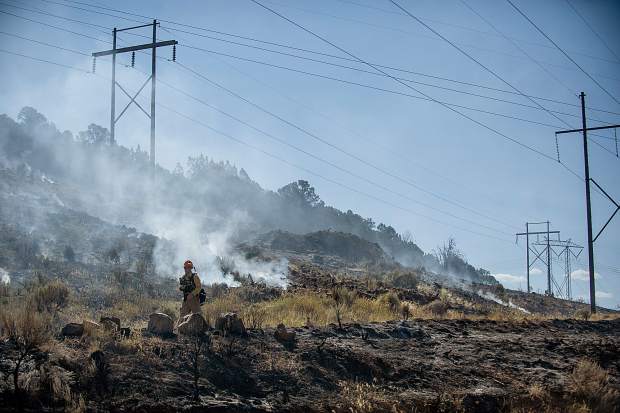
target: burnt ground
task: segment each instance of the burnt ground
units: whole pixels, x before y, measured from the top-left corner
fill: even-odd
[[[530,406],[533,411],[540,411],[530,393],[531,387],[542,386],[553,406],[562,406],[567,403],[573,368],[579,359],[586,358],[595,361],[608,371],[610,388],[620,389],[620,320],[589,321],[563,320],[517,322],[463,319],[459,320],[415,320],[362,325],[348,324],[341,331],[334,325],[319,329],[309,327],[295,329],[297,337],[295,346],[285,346],[273,338],[273,329],[249,330],[246,338],[212,336],[212,343],[200,363],[200,401],[192,401],[193,378],[186,343],[180,338],[162,339],[151,337],[110,340],[101,344],[106,365],[98,372],[91,359],[92,344],[82,339],[66,339],[57,346],[53,363],[74,375],[74,391],[84,394],[89,411],[252,411],[256,412],[297,411],[343,411],[351,405],[351,399],[365,397],[377,412],[396,406],[401,411],[464,411],[468,412],[513,411],[514,406]],[[12,402],[6,398],[0,405],[0,410],[10,409]],[[608,404],[602,411],[614,411],[619,405]],[[357,384],[359,392],[351,391]]]

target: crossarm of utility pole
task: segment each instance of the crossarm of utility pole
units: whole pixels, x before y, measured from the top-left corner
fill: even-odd
[[[92,53],[92,57],[98,57],[105,56],[113,54],[117,54],[146,49],[150,49],[159,47],[175,45],[179,42],[175,40],[167,40],[169,41],[164,41],[133,46],[121,48],[98,52]]]

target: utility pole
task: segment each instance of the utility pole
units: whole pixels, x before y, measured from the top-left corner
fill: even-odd
[[[547,266],[548,290],[550,292],[551,277],[551,273],[549,247],[545,248],[546,249],[540,252],[531,248],[530,235],[536,235],[538,240],[539,235],[546,235],[548,242],[551,234],[557,234],[559,240],[560,231],[550,231],[550,221],[544,221],[542,222],[526,222],[526,233],[517,233],[516,236],[517,242],[520,235],[526,237],[527,284],[527,289],[528,293],[531,292],[530,273],[531,267],[539,260]],[[537,231],[531,232],[529,228],[530,225],[540,225],[543,224],[547,224],[547,228],[546,231]],[[545,262],[541,255],[547,251],[547,261]],[[530,260],[530,252],[534,253],[535,257],[533,261]]]
[[[527,270],[527,292],[530,293],[530,261],[529,234],[529,224],[530,223],[526,222],[526,246],[527,246],[526,250]]]
[[[588,255],[589,270],[590,296],[591,314],[596,312],[594,256],[594,243],[609,223],[620,209],[620,205],[609,195],[603,189],[594,179],[590,178],[588,148],[587,131],[607,129],[615,129],[620,126],[619,124],[606,126],[587,128],[586,120],[585,101],[585,95],[583,91],[580,94],[582,121],[582,128],[580,129],[557,131],[556,135],[565,133],[582,132],[583,136],[583,149],[584,157],[586,204],[587,234],[588,233]],[[590,188],[590,182],[594,183],[616,207],[616,209],[597,235],[593,238]]]
[[[93,58],[112,55],[111,111],[110,122],[110,140],[112,145],[116,143],[115,128],[116,124],[132,103],[136,105],[146,116],[150,118],[150,161],[152,166],[155,167],[155,105],[156,73],[156,52],[157,48],[167,46],[173,46],[173,61],[176,57],[176,45],[179,43],[175,40],[157,42],[157,26],[160,24],[154,19],[152,23],[120,29],[113,28],[113,46],[111,50],[92,53]],[[151,74],[133,96],[128,93],[116,80],[116,54],[132,52],[132,67],[134,62],[135,52],[143,49],[151,49]],[[143,28],[152,26],[152,43],[143,44],[120,48],[117,48],[117,35],[119,32]],[[150,79],[151,83],[151,92],[150,113],[145,110],[136,100],[137,97],[148,83]],[[116,116],[116,102],[115,96],[117,86],[130,100],[118,116]]]
[[[117,30],[116,26],[113,30],[113,50],[114,52],[112,56],[112,72],[111,95],[111,105],[110,128],[110,145],[115,145],[115,105],[115,90],[116,80],[115,76],[116,58],[116,54]]]
[[[551,257],[550,241],[549,234],[549,229],[550,224],[549,221],[546,221],[547,231],[546,241],[547,241],[546,249],[547,253],[547,286],[548,284],[547,293],[548,295],[553,296],[552,288],[551,283],[551,264],[552,266]]]
[[[564,279],[561,283],[554,277],[552,272],[549,285],[548,283],[548,288],[550,291],[550,295],[554,296],[556,293],[561,298],[571,299],[572,290],[570,277],[571,271],[570,263],[571,261],[571,257],[578,258],[582,251],[583,247],[574,243],[570,240],[560,240],[559,238],[556,240],[551,240],[547,239],[541,242],[536,242],[532,245],[543,246],[549,252],[553,254],[548,254],[550,266],[552,264],[554,255],[560,260],[563,253],[565,262],[564,267],[565,272]],[[553,248],[561,248],[559,253]],[[578,250],[577,254],[572,250]]]
[[[151,81],[151,104],[150,127],[150,160],[153,167],[155,166],[155,106],[156,72],[156,36],[157,20],[153,20],[152,49],[152,60],[151,64],[152,68]]]

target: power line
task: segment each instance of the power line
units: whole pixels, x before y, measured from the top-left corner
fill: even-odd
[[[526,96],[522,91],[506,80],[496,72],[465,51],[450,40],[424,22],[419,18],[406,9],[394,0],[390,0],[390,2],[413,19],[439,37],[479,66],[499,80],[532,102],[568,127],[573,127],[567,122],[543,106],[535,100]],[[485,19],[471,7],[469,7],[465,1],[461,0],[462,3],[482,19],[494,29],[498,31],[493,24],[489,22]],[[556,144],[556,149],[558,149],[558,155],[557,159],[558,163],[562,163],[559,156],[559,150]],[[523,51],[527,56],[534,60],[530,55]],[[602,146],[603,149],[608,150]],[[609,152],[613,154],[610,150]]]
[[[590,30],[601,42],[606,48],[615,58],[616,62],[620,62],[620,58],[616,52],[612,49],[604,39],[594,28],[584,17],[578,10],[571,2],[570,0],[566,0],[566,2],[569,6],[575,13],[584,23]]]
[[[371,180],[316,155],[286,141],[286,140],[273,135],[231,114],[224,111],[219,108],[176,87],[166,82],[160,82],[181,94],[209,108],[218,112],[267,137],[321,162],[371,185],[398,196],[412,202],[459,220],[507,235],[511,235],[509,233],[484,225],[442,210],[438,209],[431,205],[396,191],[386,186]],[[478,215],[481,215],[486,218],[500,223],[507,226],[512,226],[468,208],[461,206],[463,208]]]
[[[330,76],[311,72],[305,70],[297,69],[253,59],[241,57],[185,44],[180,44],[187,48],[198,50],[212,54],[222,56],[284,70],[305,75],[333,81],[341,83],[393,94],[424,101],[435,101],[432,99],[407,93],[371,85]],[[501,113],[443,101],[436,101],[446,105],[478,112],[486,114],[524,122],[557,129],[559,126]],[[600,135],[594,135],[609,139],[611,138]]]
[[[409,200],[410,201],[418,203],[429,208],[433,208],[430,205],[423,203],[405,195],[396,192],[384,186],[368,180],[365,178],[351,172],[334,164],[319,158],[299,148],[289,144],[285,141],[256,128],[249,124],[203,101],[180,90],[169,84],[165,84],[169,87],[191,98],[236,120],[237,121],[246,125],[273,139],[275,139],[284,144],[313,157],[357,178],[365,181],[386,191],[394,193]],[[510,226],[510,225],[484,214],[480,214],[479,212],[463,206],[464,205],[452,202],[450,202],[458,206],[476,214],[499,223]],[[47,46],[65,50],[69,50],[55,45],[16,35],[13,35],[19,38],[34,42],[43,44]],[[478,224],[450,213],[439,210],[442,213],[458,219],[464,220],[470,223]],[[69,51],[83,55],[87,55],[88,54],[73,50]],[[487,227],[488,229],[495,230],[495,228]],[[2,32],[1,32],[9,35],[13,34]],[[445,198],[441,197],[441,199],[447,201]]]
[[[15,37],[20,39],[47,46],[77,54],[84,56],[90,57],[91,56],[87,53],[86,53],[72,49],[67,48],[52,44],[25,37],[15,34],[2,31],[0,31],[0,34]]]
[[[498,37],[499,35],[492,32],[481,30],[477,28],[456,24],[434,19],[426,18],[420,18],[423,20],[441,25],[477,33],[488,36]],[[356,6],[379,11],[388,14],[403,16],[406,14],[394,10],[390,10],[382,8],[364,4],[349,0],[336,0],[342,3],[352,4]],[[506,39],[516,43],[529,44],[548,49],[554,49],[553,47],[548,45],[508,36]],[[620,62],[606,58],[585,53],[578,51],[571,51],[576,54],[593,59],[613,63],[620,63]]]
[[[554,158],[541,151],[519,141],[471,117],[444,103],[437,100],[389,74],[376,66],[363,60],[355,55],[340,47],[321,36],[299,24],[278,12],[268,7],[256,0],[249,0],[292,24],[297,27],[346,54],[352,57],[376,70],[385,74],[397,82],[406,87],[413,90],[427,98],[460,115],[482,127],[508,140],[545,158],[555,162]],[[571,173],[580,179],[582,179],[579,175],[563,163],[560,164]]]
[[[0,13],[6,14],[15,17],[28,21],[39,24],[56,29],[62,31],[67,32],[79,36],[91,39],[99,42],[106,43],[106,44],[111,42],[103,40],[98,38],[85,34],[73,31],[60,27],[47,23],[14,14],[6,11],[0,10]]]
[[[358,61],[349,57],[341,56],[298,47],[281,43],[267,41],[251,37],[234,34],[210,29],[203,27],[187,24],[170,20],[158,19],[158,21],[175,25],[203,31],[246,40],[270,45],[327,57],[359,63]],[[435,79],[476,87],[482,88],[499,92],[519,95],[515,91],[491,87],[470,82],[466,82],[448,78],[422,73],[400,68],[373,63],[373,65],[383,68]],[[72,0],[63,0],[66,2],[85,5],[91,7],[115,12],[151,20],[154,18],[121,10],[78,1]],[[540,96],[526,95],[529,97],[579,108],[580,106],[573,103],[541,97]],[[620,115],[620,112],[613,112],[603,109],[587,107],[587,109],[597,111],[618,115]],[[76,8],[73,6],[49,0],[39,0],[64,6],[70,8]],[[223,41],[223,39],[201,35],[193,32],[183,31],[185,33],[197,36],[201,36]],[[78,9],[97,14],[101,14],[97,11],[80,8]],[[111,16],[115,16],[105,13],[104,15]],[[182,31],[176,27],[175,30]],[[136,20],[129,21],[140,22]],[[619,81],[620,79],[613,79]]]
[[[322,178],[337,185],[402,210],[425,218],[444,225],[475,234],[509,242],[505,239],[474,231],[441,221],[426,215],[399,206],[390,202],[374,196],[313,172],[303,167],[298,166],[259,148],[248,144],[225,133],[197,121],[204,126],[209,128],[217,133],[225,136],[244,144],[269,156],[285,162],[290,165]],[[62,64],[47,60],[9,51],[0,48],[0,52],[6,53],[26,58],[32,60],[78,71],[87,74],[93,74],[89,71],[72,66]],[[260,131],[260,129],[252,127],[251,125],[203,101],[202,103],[250,127],[255,130]],[[496,231],[496,229],[468,220],[446,212],[439,211],[454,218],[460,219],[470,223]],[[373,185],[378,185],[384,189],[400,196],[405,196],[373,182],[354,173],[354,175]],[[200,100],[185,92],[165,82],[159,82],[200,102]],[[194,120],[174,110],[159,103],[156,104],[191,120]],[[406,197],[411,201],[415,202],[430,208],[437,209],[413,199],[414,198]],[[313,155],[308,152],[298,149],[309,155],[319,160],[320,158]],[[293,145],[286,145],[295,148],[297,148]],[[338,168],[344,171],[344,168]],[[337,165],[329,163],[333,166]],[[105,78],[105,76],[98,76]]]
[[[386,76],[378,73],[361,69],[296,55],[264,48],[226,40],[190,32],[175,28],[174,30],[181,32],[213,39],[275,53],[343,68],[380,76]],[[542,106],[538,107],[507,100],[446,87],[415,81],[410,79],[398,78],[402,80],[430,87],[437,88],[454,92],[511,104],[534,109],[545,110]],[[74,19],[69,19],[49,13],[18,7],[19,9],[30,11],[87,25],[97,27],[106,27]],[[465,106],[456,105],[456,107],[472,110],[527,122],[528,120],[512,116],[494,113]],[[7,14],[61,30],[67,31],[68,30],[42,22],[5,12]],[[218,52],[185,44],[186,47],[208,53],[218,53]],[[245,59],[255,63],[262,64],[289,70],[295,70],[276,65],[271,65],[267,63],[251,59]],[[573,117],[579,117],[576,115],[559,111],[549,111],[551,112]],[[558,129],[558,125],[550,125],[539,122],[531,121],[533,123]],[[75,32],[69,31],[71,33],[95,39],[93,37]],[[591,120],[605,123],[609,122],[594,118],[587,118]],[[239,59],[244,60],[244,58],[220,53],[220,54]],[[129,33],[136,36],[149,38],[147,36],[141,35],[134,33]],[[312,75],[313,74],[302,71],[297,72]],[[601,135],[593,135],[595,136],[612,139]],[[333,80],[337,80],[329,77],[324,77]],[[522,94],[524,96],[530,98],[528,95]],[[538,99],[543,99],[536,97],[531,97]],[[321,76],[315,74],[313,76]],[[148,52],[143,53],[148,54]]]
[[[525,14],[510,0],[505,0],[522,16],[542,35],[550,42],[569,60],[582,72],[610,97],[617,103],[620,104],[620,101],[615,97],[584,69],[573,59],[555,42],[543,31]]]
[[[268,3],[279,6],[301,11],[305,13],[319,15],[335,19],[371,27],[377,29],[400,33],[417,38],[422,37],[432,40],[437,40],[436,38],[409,31],[390,25],[382,25],[361,20],[336,15],[291,5],[290,2],[279,2],[267,0]],[[520,56],[516,56],[511,54],[494,49],[485,48],[478,45],[463,42],[459,42],[460,45],[473,49],[520,58]],[[488,36],[490,33],[467,27],[436,21],[438,20],[422,19],[430,22],[433,21],[443,25],[451,26],[470,31],[474,31]],[[603,58],[579,52],[574,53],[586,56],[593,59],[605,61],[609,63],[618,64],[618,62],[613,61]],[[540,45],[548,49],[549,46]]]
[[[69,30],[46,23],[10,13],[8,12],[0,11],[0,12],[29,21],[50,27],[76,35],[93,39],[102,42],[107,42],[97,38],[87,35]],[[537,122],[508,115],[491,112],[459,105],[454,106],[472,110],[503,117],[542,125],[557,128],[557,126],[544,124]],[[374,87],[368,85],[358,84],[354,82],[350,82],[325,76],[308,73],[307,74],[347,83],[357,84],[358,86],[369,87],[378,90],[383,90],[392,93],[398,93],[396,92]],[[613,155],[613,152],[601,145],[597,142],[593,141],[594,143],[607,152]],[[44,44],[44,42],[42,42],[30,39],[26,39],[37,43]],[[411,95],[407,95],[414,98],[421,99],[422,98]],[[601,135],[595,135],[603,138],[612,139]],[[193,47],[196,49],[206,51],[208,50]],[[263,62],[253,61],[256,63],[267,64]],[[293,69],[281,67],[281,68],[296,71]],[[89,24],[89,23],[79,21],[80,23]],[[278,67],[280,66],[270,65],[274,67]],[[304,73],[303,71],[299,71],[297,72]],[[207,52],[218,53],[212,51]]]
[[[460,0],[463,5],[477,16],[489,26],[497,33],[506,40],[508,41],[522,53],[531,61],[534,63],[550,77],[563,87],[568,90],[571,95],[576,95],[575,91],[569,87],[562,81],[552,72],[542,65],[541,62],[536,59],[532,56],[513,39],[500,30],[489,20],[483,16],[477,11],[465,0]]]
[[[254,102],[249,99],[242,96],[228,88],[210,79],[203,74],[192,69],[181,63],[177,62],[180,67],[218,88],[241,100],[246,103],[306,135],[359,162],[383,174],[406,184],[420,191],[436,198],[492,220],[496,221],[496,219],[464,206],[440,195],[426,189],[411,181],[382,168],[340,147],[296,124]]]
[[[374,87],[354,82],[348,82],[344,80],[297,70],[277,65],[274,65],[252,59],[247,59],[189,45],[184,45],[189,48],[209,53],[222,55],[282,69],[294,71],[308,75],[321,77],[328,79],[384,91],[390,93],[394,93],[421,99],[421,98],[381,88]],[[479,97],[536,109],[536,107],[502,99],[492,97],[458,90],[411,80],[399,78],[404,81],[418,83],[426,86],[438,88]],[[450,104],[456,107],[521,121],[522,121],[558,129],[558,125],[551,125],[514,116],[507,115],[461,105]],[[10,13],[1,11],[6,14],[74,34],[93,39],[102,42],[106,41],[83,34],[62,28],[46,23]],[[332,63],[274,51],[274,52],[288,55],[299,58],[333,65],[377,75],[382,75],[372,72],[341,65],[337,65]],[[83,24],[90,25],[97,27],[105,27],[73,19],[68,20]],[[563,112],[555,111],[557,113],[572,116],[578,116]],[[61,18],[63,17],[43,12],[38,13],[46,14],[55,17]],[[603,135],[591,134],[595,136],[612,139]],[[604,121],[590,117],[590,120],[604,122]],[[149,54],[148,52],[140,51],[142,53]],[[182,30],[176,29],[175,30],[183,32]],[[145,37],[138,34],[135,35]]]
[[[487,234],[474,231],[447,223],[398,205],[385,200],[332,179],[323,175],[310,170],[264,150],[245,141],[237,138],[225,132],[219,130],[201,121],[181,113],[174,109],[158,103],[159,106],[176,114],[181,117],[200,125],[218,134],[270,157],[295,168],[320,178],[335,185],[392,207],[446,226],[454,228],[481,236],[512,243],[504,238],[500,238]]]
[[[376,76],[386,77],[385,75],[376,72],[340,64],[279,51],[218,38],[206,35],[197,34],[175,28],[173,30],[176,32],[193,34],[195,35],[236,45],[282,55],[308,61],[360,72]],[[534,106],[500,98],[447,87],[413,80],[399,77],[400,80],[425,86],[444,90],[456,93],[468,95],[481,98],[519,106],[533,109],[556,113],[563,115],[574,117],[581,117],[578,115],[564,112],[545,109],[538,105]],[[213,54],[217,52],[192,45],[183,42],[182,45],[191,49]],[[591,120],[604,123],[611,123],[606,121],[594,118],[588,118]],[[530,98],[528,95],[522,94],[522,96]]]
[[[414,164],[425,171],[454,185],[461,188],[465,188],[471,192],[477,192],[477,195],[486,197],[487,199],[491,199],[488,193],[482,192],[469,186],[465,183],[461,181],[458,182],[446,176],[415,161],[390,147],[390,146],[353,130],[339,119],[335,117],[328,115],[305,103],[300,100],[293,97],[288,94],[284,93],[274,86],[239,68],[223,59],[217,59],[222,63],[233,70],[250,79],[300,107],[309,111],[334,124],[339,125],[341,129],[347,133],[352,137],[367,141],[382,148],[390,154],[399,158],[405,161],[409,164]],[[168,31],[164,26],[162,29]]]
[[[509,87],[528,99],[529,100],[558,120],[571,128],[571,125],[550,111],[532,98],[526,97],[521,90],[505,79],[496,72],[468,53],[453,42],[434,29],[424,22],[418,17],[402,6],[394,0],[390,0],[390,2],[413,19],[446,42],[462,54]],[[491,24],[494,29],[496,27]],[[558,163],[560,161],[558,156]],[[466,5],[468,4],[462,2]]]
[[[38,58],[31,56],[3,49],[0,49],[0,52],[12,55],[21,57],[32,60],[57,66],[77,71],[88,74],[90,74],[90,71],[86,70],[73,66],[63,64],[44,59]]]

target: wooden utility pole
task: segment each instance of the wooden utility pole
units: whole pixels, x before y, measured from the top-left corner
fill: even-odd
[[[568,133],[579,132],[583,133],[583,146],[585,175],[586,207],[587,230],[588,236],[588,258],[589,268],[590,298],[591,312],[596,313],[596,307],[595,280],[594,257],[594,243],[616,214],[620,209],[620,205],[609,195],[601,187],[594,179],[590,178],[588,149],[587,132],[592,130],[613,129],[620,127],[618,124],[606,126],[587,128],[586,120],[585,101],[585,95],[582,91],[580,94],[582,121],[582,128],[580,129],[557,131],[555,135]],[[602,228],[597,235],[593,237],[592,222],[591,203],[590,182],[593,182],[596,186],[616,207],[616,209]]]
[[[115,144],[116,140],[115,131],[115,125],[133,102],[146,116],[150,118],[150,162],[153,167],[155,164],[155,100],[156,78],[156,49],[160,47],[169,46],[176,47],[177,41],[171,40],[158,42],[156,37],[157,33],[156,29],[159,24],[155,19],[152,23],[120,29],[113,28],[113,46],[111,50],[92,53],[93,58],[112,55],[112,73],[111,96],[110,135],[111,144]],[[139,51],[139,50],[151,49],[151,74],[142,85],[136,94],[132,96],[116,81],[116,54]],[[120,48],[116,48],[117,42],[117,33],[124,31],[142,28],[152,26],[152,43],[138,45]],[[151,92],[150,113],[145,110],[136,100],[137,97],[148,83],[150,79],[151,83]],[[116,86],[131,99],[117,117],[115,112],[116,107],[115,96]],[[176,54],[173,50],[173,60],[175,60]],[[134,59],[132,55],[132,67]]]

